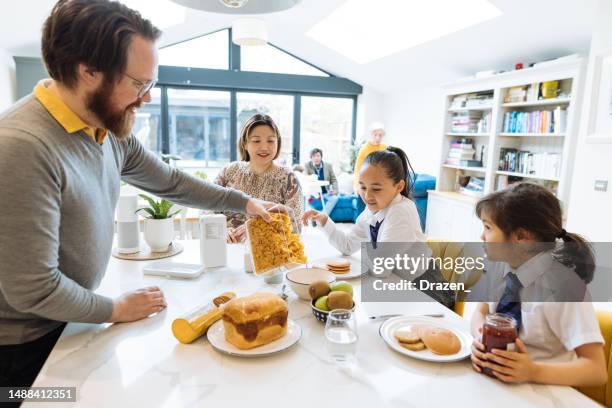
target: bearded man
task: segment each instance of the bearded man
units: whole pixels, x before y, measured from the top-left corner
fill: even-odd
[[[2,197],[0,244],[0,386],[30,386],[67,322],[127,322],[144,318],[163,309],[166,305],[163,293],[158,287],[142,288],[113,299],[94,293],[104,275],[110,257],[114,227],[114,213],[119,194],[121,179],[152,194],[187,206],[206,209],[240,211],[270,219],[266,211],[273,204],[257,201],[238,191],[216,186],[169,167],[141,145],[131,132],[137,109],[151,100],[150,91],[156,82],[157,68],[156,42],[161,32],[138,13],[115,1],[99,0],[59,0],[44,23],[42,37],[42,55],[51,79],[39,82],[31,94],[0,115],[0,190]]]

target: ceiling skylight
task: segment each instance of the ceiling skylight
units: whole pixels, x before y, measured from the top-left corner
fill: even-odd
[[[348,0],[308,31],[307,35],[324,45],[360,64],[364,64],[395,53],[433,40],[502,15],[500,10],[486,0]]]
[[[171,0],[157,0],[153,1],[149,0],[120,0],[120,2],[133,9],[138,11],[143,17],[148,19],[157,27],[162,29],[177,25],[185,22],[186,18],[186,8],[170,1]]]

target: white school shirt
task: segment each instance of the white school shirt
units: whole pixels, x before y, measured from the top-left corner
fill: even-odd
[[[360,250],[362,242],[371,242],[369,226],[375,226],[377,222],[383,221],[379,228],[376,242],[425,242],[426,238],[421,229],[420,220],[416,206],[412,200],[398,194],[387,207],[376,212],[370,211],[367,207],[358,217],[353,227],[347,232],[340,231],[330,217],[323,229],[329,239],[330,243],[344,255],[350,255]]]
[[[531,359],[536,360],[561,361],[570,361],[576,356],[574,349],[584,344],[595,343],[605,344],[592,304],[588,301],[578,302],[549,302],[521,302],[521,315],[522,323],[519,333],[519,337],[525,344]],[[583,282],[574,271],[562,264],[552,257],[550,252],[542,252],[529,260],[514,271],[505,263],[495,263],[493,269],[487,269],[487,273],[493,278],[497,275],[501,284],[490,293],[497,293],[499,299],[505,287],[504,276],[511,271],[516,274],[523,287],[520,293],[521,298],[555,299],[555,293],[559,291],[558,285],[552,284],[558,279],[563,279],[568,282],[568,288],[573,284],[579,286]],[[498,302],[488,302],[490,314],[495,312]]]

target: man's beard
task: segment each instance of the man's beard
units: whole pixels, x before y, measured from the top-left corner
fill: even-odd
[[[111,132],[120,140],[127,139],[131,134],[135,119],[135,116],[130,114],[134,107],[138,108],[143,104],[140,100],[130,105],[123,111],[114,109],[111,102],[111,98],[114,88],[112,81],[104,81],[99,88],[89,95],[87,101],[87,106],[88,110],[95,114],[102,124],[104,128]]]

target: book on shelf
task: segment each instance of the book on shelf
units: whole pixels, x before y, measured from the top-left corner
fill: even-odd
[[[493,91],[488,91],[490,92],[475,93],[455,95],[452,100],[450,107],[451,109],[466,108],[476,108],[492,106],[493,96]]]
[[[537,101],[539,97],[539,92],[540,86],[539,88],[539,83],[533,83],[528,86],[526,96],[526,101]]]
[[[466,111],[462,112],[454,113],[451,119],[451,132],[460,133],[476,133],[478,129],[478,124],[482,117],[482,113],[478,111]]]
[[[507,112],[504,114],[503,133],[548,133],[559,134],[566,131],[567,110],[557,106],[554,110],[536,111],[527,112],[517,111]]]
[[[480,160],[464,159],[459,159],[447,158],[445,162],[445,164],[455,166],[468,167],[472,167],[476,168],[484,166],[483,165],[483,164]]]
[[[477,152],[474,146],[473,139],[469,138],[462,138],[464,139],[452,141],[450,144],[450,148],[444,164],[455,166],[468,167],[482,167],[484,162],[482,162],[484,151],[484,145],[481,147],[480,160],[475,158]]]
[[[458,133],[485,133],[489,131],[492,115],[491,111],[484,112],[480,111],[466,111],[462,112],[454,113],[451,119],[451,132]]]
[[[527,177],[532,176],[554,178],[559,178],[561,166],[561,155],[557,153],[521,151],[513,148],[500,148],[500,158],[498,170],[523,174]]]
[[[521,102],[525,101],[527,96],[527,86],[515,86],[507,89],[506,93],[504,97],[504,103]]]
[[[485,182],[484,178],[479,177],[471,176],[467,184],[465,185],[460,185],[458,192],[462,194],[478,197],[483,196],[484,192],[484,188]]]
[[[475,149],[470,149],[468,150],[464,149],[460,149],[452,148],[449,150],[448,157],[450,159],[455,159],[468,160],[473,159],[475,153]]]
[[[451,142],[449,151],[447,156],[446,163],[447,164],[459,166],[463,165],[462,162],[472,160],[476,152],[473,144],[472,139],[463,139],[460,141],[453,141]]]

